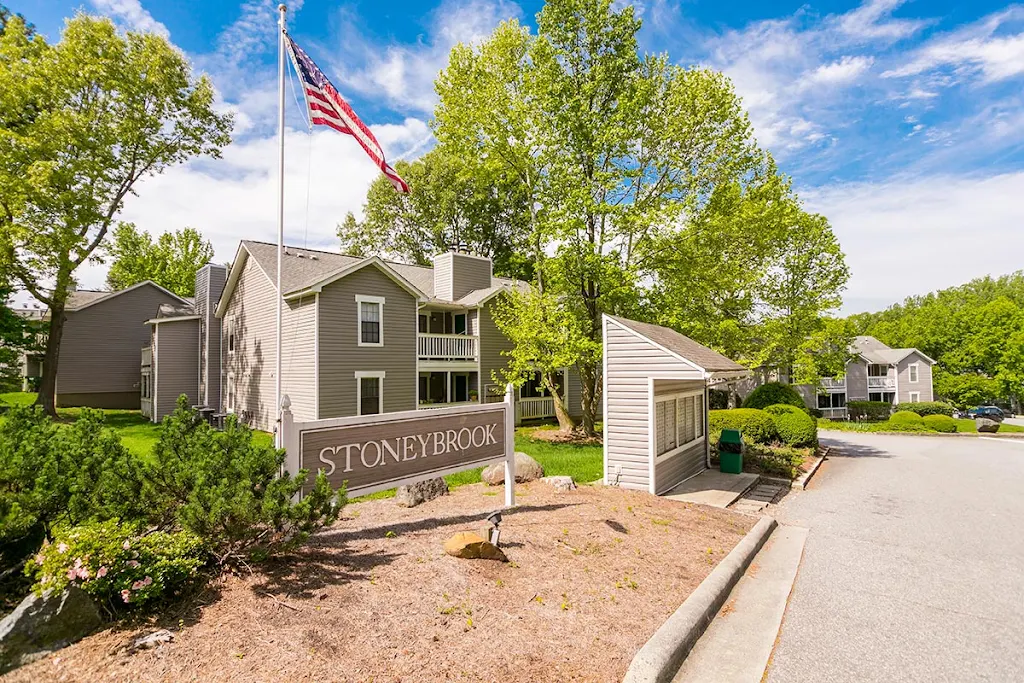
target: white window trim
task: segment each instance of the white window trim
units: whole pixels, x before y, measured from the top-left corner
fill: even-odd
[[[909,392],[909,403],[915,403],[920,402],[920,392],[914,391],[916,392]]]
[[[920,375],[919,368],[919,363],[913,363],[908,365],[908,383],[915,384],[919,382]]]
[[[378,414],[383,414],[384,385],[385,371],[355,371],[354,375],[356,382],[357,406],[356,404],[357,411],[356,415],[362,415],[361,410],[361,379],[366,378],[375,378],[379,380],[378,405]]]
[[[679,400],[690,397],[698,396],[702,398],[701,406],[702,408],[699,421],[703,422],[706,409],[703,389],[698,389],[678,393],[654,396],[654,404],[671,400]],[[695,439],[678,445],[674,449],[655,457],[654,462],[658,464],[688,449],[705,438],[706,434],[702,433],[696,436],[698,430],[695,423]],[[655,407],[652,405],[651,424],[656,427],[655,413]],[[652,432],[652,443],[656,443],[657,436],[656,432]],[[655,444],[651,449],[656,453],[657,448]],[[703,424],[699,431],[704,432]],[[679,429],[677,423],[677,439]],[[695,414],[695,421],[699,418]]]
[[[234,372],[229,372],[227,375],[227,384],[224,397],[225,413],[234,414],[236,406],[234,404],[235,400],[237,400],[237,395],[235,389],[235,376]]]
[[[384,324],[383,326],[385,298],[383,297],[368,295],[355,295],[355,300],[357,307],[357,323],[356,327],[357,341],[357,346],[362,347],[384,347]],[[379,311],[380,315],[379,326],[379,342],[376,343],[362,342],[361,325],[362,321],[361,314],[363,303],[372,303],[379,304]]]
[[[227,349],[227,355],[232,356],[236,353],[238,341],[235,331],[235,316],[233,315],[228,316],[226,321],[227,325],[227,339],[225,340]]]

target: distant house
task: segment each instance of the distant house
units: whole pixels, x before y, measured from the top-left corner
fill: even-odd
[[[64,325],[56,381],[56,402],[58,407],[90,407],[108,409],[139,409],[141,389],[139,369],[139,354],[141,349],[149,344],[150,334],[144,323],[163,305],[186,305],[191,303],[150,281],[145,281],[117,292],[79,290],[71,293],[65,309],[66,320]],[[26,377],[42,375],[42,355],[24,355],[23,366]]]
[[[809,407],[820,409],[825,417],[844,418],[848,416],[847,405],[848,401],[884,401],[894,405],[934,400],[932,380],[932,367],[936,362],[916,348],[891,348],[872,336],[859,336],[854,339],[851,350],[856,357],[847,363],[843,377],[822,379],[818,388],[807,384],[797,386]]]
[[[493,276],[491,259],[464,253],[439,253],[429,267],[287,246],[283,256],[282,393],[288,395],[295,418],[301,421],[502,400],[505,392],[500,379],[511,345],[494,323],[492,307],[501,296],[524,283]],[[190,305],[164,307],[149,318],[151,342],[142,354],[143,411],[156,422],[172,410],[178,395],[185,393],[191,403],[234,414],[255,428],[271,431],[275,425],[277,247],[271,243],[241,241],[229,272],[215,265],[197,277],[197,297]],[[516,393],[516,413],[518,420],[554,416],[553,399],[542,392],[537,378],[531,378]],[[571,414],[580,414],[580,383],[577,374],[564,368],[559,385]]]

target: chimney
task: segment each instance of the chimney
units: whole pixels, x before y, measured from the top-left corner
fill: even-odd
[[[492,279],[492,263],[489,258],[460,252],[451,251],[434,256],[434,294],[436,298],[454,302],[472,291],[490,287]]]
[[[222,321],[214,315],[227,278],[227,268],[222,265],[210,263],[199,270],[196,275],[195,298],[195,311],[200,317],[200,359],[199,388],[200,404],[220,410],[221,364],[221,327]]]

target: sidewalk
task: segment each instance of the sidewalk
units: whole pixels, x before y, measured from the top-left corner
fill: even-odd
[[[683,502],[702,504],[722,508],[726,508],[741,496],[758,481],[759,475],[750,473],[732,474],[723,473],[716,469],[705,469],[699,474],[683,482],[668,492],[663,497]]]
[[[673,683],[757,683],[761,680],[770,658],[802,556],[809,529],[792,526],[779,526],[753,561],[743,577],[732,591],[724,605],[684,662]]]

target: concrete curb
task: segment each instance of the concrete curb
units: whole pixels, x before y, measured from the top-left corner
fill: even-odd
[[[678,671],[683,661],[719,611],[733,588],[778,524],[774,519],[765,517],[760,519],[751,530],[702,582],[697,588],[640,649],[634,657],[624,678],[624,683],[669,683]]]
[[[853,430],[837,430],[818,427],[820,432],[828,432],[830,436],[841,434],[874,434],[890,436],[922,436],[932,438],[973,438],[992,437],[1010,440],[1019,439],[1024,439],[1024,433],[1019,432],[989,433],[967,432],[946,433],[932,432],[888,432],[884,431],[872,432],[861,432]]]
[[[810,480],[816,473],[828,455],[831,449],[831,447],[826,446],[819,457],[807,472],[802,476],[796,480],[792,481],[791,488],[805,489]]]

